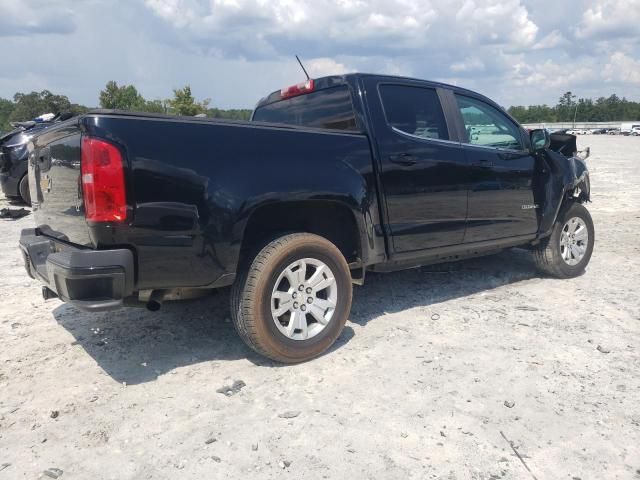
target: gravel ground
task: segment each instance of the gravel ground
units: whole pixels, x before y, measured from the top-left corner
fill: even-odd
[[[0,359],[0,479],[60,478],[65,479],[317,478],[580,479],[640,478],[640,254],[638,238],[640,223],[640,137],[580,137],[581,146],[590,145],[593,194],[590,209],[595,219],[597,243],[588,273],[571,281],[539,277],[527,251],[515,250],[480,259],[384,275],[368,275],[366,286],[356,288],[352,316],[336,345],[320,358],[299,366],[281,366],[260,358],[244,346],[229,323],[227,290],[197,301],[167,304],[156,314],[139,309],[87,315],[56,300],[42,302],[39,285],[26,276],[16,244],[21,228],[32,227],[32,216],[16,221],[1,220]]]

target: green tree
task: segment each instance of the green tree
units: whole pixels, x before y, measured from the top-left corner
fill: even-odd
[[[568,91],[561,96],[556,107],[557,112],[559,121],[567,122],[572,121],[574,117],[575,111],[576,101],[575,103],[576,96],[572,92]]]
[[[164,100],[153,100],[151,101],[145,101],[145,102],[140,111],[151,113],[166,114],[167,110],[166,101]]]
[[[133,85],[119,85],[114,81],[109,81],[100,93],[100,107],[108,109],[116,109],[130,111],[157,113],[167,113],[167,108],[164,100],[156,100],[148,101],[141,95]]]
[[[108,81],[104,89],[100,93],[99,99],[101,107],[107,109],[136,110],[146,102],[133,85],[124,85],[120,86],[114,81]]]
[[[226,110],[215,108],[209,108],[207,111],[207,116],[213,118],[229,119],[238,120],[248,120],[251,118],[252,110],[248,109],[234,109]]]
[[[640,120],[640,102],[629,101],[625,97],[621,98],[614,94],[608,97],[600,97],[595,100],[588,98],[577,98],[571,92],[567,92],[560,97],[557,106],[551,107],[546,105],[518,106],[513,106],[508,109],[509,113],[522,123],[533,123],[572,122],[575,114],[576,122],[611,122],[635,120]]]
[[[9,122],[9,118],[14,108],[14,103],[10,100],[5,99],[0,97],[0,132],[5,132],[11,129]]]
[[[91,108],[78,104],[71,104],[70,107],[69,111],[75,115],[80,115],[86,113],[91,110]]]
[[[53,94],[46,89],[41,92],[32,92],[28,94],[18,93],[14,94],[14,101],[15,105],[9,117],[10,121],[23,121],[30,120],[45,113],[52,113],[56,114],[71,110],[71,104],[66,96]]]
[[[191,87],[188,85],[180,89],[174,89],[174,98],[168,101],[169,107],[171,108],[172,112],[178,115],[189,116],[194,116],[198,114],[206,113],[211,99],[206,99],[201,102],[196,102],[191,92]]]

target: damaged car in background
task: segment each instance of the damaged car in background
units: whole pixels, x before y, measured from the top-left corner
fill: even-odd
[[[11,123],[14,129],[0,136],[0,187],[7,198],[19,200],[27,205],[31,205],[27,171],[27,144],[37,134],[59,122],[67,120],[73,116],[70,112],[60,114],[44,114],[31,121]]]
[[[495,102],[470,90],[435,82],[381,75],[350,74],[313,79],[273,92],[258,102],[250,122],[102,110],[94,111],[47,129],[28,143],[28,178],[36,226],[22,231],[20,244],[27,273],[42,283],[44,299],[56,297],[89,312],[136,306],[156,310],[167,300],[191,297],[212,289],[231,286],[231,314],[236,330],[250,348],[278,362],[295,363],[314,358],[329,348],[342,331],[351,309],[352,284],[364,284],[367,272],[385,272],[491,254],[514,246],[530,249],[539,271],[562,279],[582,275],[590,260],[594,243],[594,225],[586,207],[591,189],[586,162],[577,156],[575,137],[551,135],[545,130],[526,131]]]

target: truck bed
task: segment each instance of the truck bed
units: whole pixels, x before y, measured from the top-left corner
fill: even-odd
[[[31,147],[30,182],[36,222],[41,232],[79,247],[98,249],[124,247],[133,250],[137,263],[136,288],[142,289],[169,286],[208,286],[236,270],[243,229],[253,211],[274,201],[309,201],[327,199],[344,204],[355,210],[371,210],[370,218],[377,219],[377,202],[372,172],[372,158],[367,136],[357,133],[248,122],[128,113],[113,111],[94,111],[54,128],[39,136]],[[82,135],[107,139],[120,147],[123,153],[129,212],[125,223],[89,225],[84,217],[84,208],[80,186],[80,141]]]

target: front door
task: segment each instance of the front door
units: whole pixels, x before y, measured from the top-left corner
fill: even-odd
[[[469,169],[461,144],[451,138],[437,89],[409,82],[405,83],[381,83],[368,86],[368,93],[380,160],[380,176],[386,202],[387,227],[392,239],[394,253],[411,252],[431,248],[463,243],[467,210],[467,192],[469,181]],[[378,103],[372,98],[374,94],[379,98]]]
[[[466,231],[464,242],[469,243],[525,235],[534,235],[537,231],[537,217],[532,185],[535,163],[535,159],[523,141],[523,131],[504,112],[479,98],[457,94],[455,95],[466,133],[466,139],[463,139],[464,151],[472,170],[472,183],[469,193],[469,204]]]

